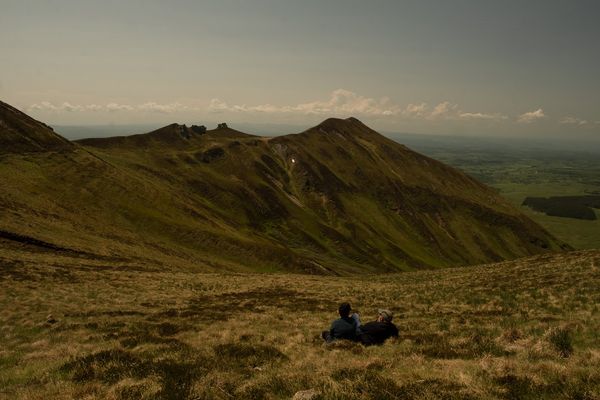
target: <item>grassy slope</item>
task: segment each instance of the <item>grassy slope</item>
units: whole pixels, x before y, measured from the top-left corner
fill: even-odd
[[[464,265],[513,258],[561,248],[560,243],[509,205],[492,190],[456,170],[414,152],[374,132],[355,119],[341,120],[331,119],[303,133],[270,139],[251,136],[229,129],[214,130],[204,135],[190,135],[186,128],[173,124],[146,135],[117,138],[84,140],[75,150],[42,154],[14,154],[2,156],[0,174],[4,187],[0,201],[5,211],[0,216],[0,229],[30,236],[65,247],[103,256],[124,257],[152,267],[195,269],[201,271],[289,271],[344,274]]]
[[[0,399],[66,398],[259,399],[289,398],[297,391],[315,387],[324,399],[518,399],[596,399],[600,390],[600,311],[600,251],[537,256],[532,258],[475,267],[348,278],[319,277],[302,275],[228,275],[138,270],[131,264],[8,248],[0,257]],[[401,334],[400,339],[372,349],[352,345],[324,346],[316,336],[334,317],[338,302],[349,300],[367,320],[379,306],[393,309]],[[59,322],[44,323],[49,313]]]

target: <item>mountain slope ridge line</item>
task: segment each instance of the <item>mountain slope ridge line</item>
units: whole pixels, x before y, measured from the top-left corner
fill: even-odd
[[[239,132],[222,124],[216,129],[173,124],[142,135],[77,140],[56,153],[52,142],[42,151],[30,153],[15,145],[3,158],[0,176],[7,189],[0,194],[0,205],[10,210],[0,218],[0,229],[96,254],[146,260],[149,268],[181,268],[202,271],[281,271],[321,274],[329,271],[343,275],[447,267],[504,260],[551,251],[570,249],[506,202],[495,191],[458,170],[413,151],[372,130],[357,119],[330,118],[300,133],[267,138]],[[31,119],[25,114],[10,123],[18,125]],[[8,143],[11,138],[3,129],[1,139]]]

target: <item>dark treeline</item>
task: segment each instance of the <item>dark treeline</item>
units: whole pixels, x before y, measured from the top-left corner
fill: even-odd
[[[546,215],[589,220],[596,220],[597,216],[593,209],[594,208],[600,209],[600,196],[587,195],[585,196],[559,196],[546,198],[540,197],[527,197],[522,204],[531,208],[537,211],[544,212]]]

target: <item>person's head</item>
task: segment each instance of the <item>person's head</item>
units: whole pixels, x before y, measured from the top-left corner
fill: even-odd
[[[342,317],[347,317],[350,315],[351,309],[351,305],[348,303],[347,302],[340,304],[340,305],[338,309],[339,315]]]
[[[377,321],[380,322],[391,322],[393,318],[393,313],[390,311],[386,309],[379,309],[378,312],[378,316]]]

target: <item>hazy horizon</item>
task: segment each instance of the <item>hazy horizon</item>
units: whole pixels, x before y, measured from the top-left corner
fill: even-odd
[[[484,136],[527,136],[596,139],[600,134],[600,81],[596,75],[600,67],[600,25],[596,22],[600,4],[592,1],[552,2],[539,1],[519,2],[468,1],[446,2],[381,1],[376,4],[342,0],[293,2],[269,0],[239,1],[116,1],[98,2],[62,0],[52,2],[3,0],[0,18],[0,98],[46,123],[61,125],[119,124],[155,124],[194,120],[284,124],[310,126],[325,118],[355,116],[379,131]]]

